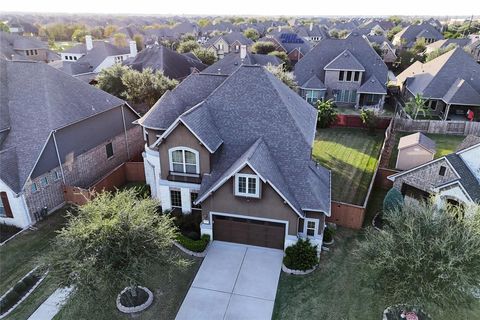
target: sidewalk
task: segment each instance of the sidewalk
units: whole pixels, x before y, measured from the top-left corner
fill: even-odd
[[[73,289],[72,287],[67,287],[65,288],[60,288],[50,295],[28,319],[29,320],[50,320],[58,313],[61,308],[66,302]]]

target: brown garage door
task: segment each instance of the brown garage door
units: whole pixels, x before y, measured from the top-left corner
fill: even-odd
[[[225,216],[213,215],[213,238],[217,240],[266,247],[282,249],[284,248],[285,229],[285,224],[273,222],[239,218]]]

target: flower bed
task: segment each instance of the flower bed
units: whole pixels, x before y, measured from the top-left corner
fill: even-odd
[[[46,272],[42,275],[35,274],[37,269],[38,268],[34,268],[3,295],[0,299],[0,319],[4,318],[9,314],[29,296],[43,280],[48,272]]]
[[[389,307],[384,311],[383,316],[383,320],[403,320],[401,319],[410,320],[431,320],[431,317],[417,306],[401,305],[395,305]]]

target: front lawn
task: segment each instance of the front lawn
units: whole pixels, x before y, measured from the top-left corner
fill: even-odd
[[[318,129],[313,148],[313,157],[323,165],[332,171],[332,199],[338,201],[359,205],[363,205],[377,163],[383,140],[384,135],[383,131],[377,131],[376,136],[369,135],[366,130],[358,128],[330,128],[326,129]]]
[[[166,270],[153,265],[148,273],[149,275],[142,284],[152,290],[154,297],[153,303],[148,309],[137,316],[140,319],[174,319],[192,282],[201,263],[201,259],[197,258],[187,258],[192,263],[184,270],[180,270],[176,268],[172,267]],[[131,319],[132,316],[120,313],[116,307],[116,298],[121,289],[120,287],[118,292],[109,292],[100,297],[81,298],[73,294],[67,303],[54,318],[54,320],[71,319],[85,320],[90,319],[114,320],[119,319]]]
[[[273,320],[293,319],[306,320],[312,319],[333,320],[345,319],[360,320],[380,320],[384,309],[390,304],[363,283],[359,278],[357,268],[358,262],[353,253],[357,246],[357,242],[362,240],[361,232],[340,228],[335,236],[335,242],[330,252],[322,252],[319,268],[311,274],[306,276],[294,276],[283,273],[281,275],[276,297]],[[466,319],[480,319],[480,300],[469,310],[450,311],[427,307],[426,310],[437,320]]]
[[[436,159],[456,151],[456,150],[459,145],[465,138],[464,136],[453,135],[441,134],[431,134],[427,133],[426,136],[433,140],[436,144],[436,152],[434,158]],[[393,144],[393,148],[389,162],[389,169],[395,169],[396,162],[398,154],[398,144],[401,137],[414,133],[415,132],[395,132],[395,140]]]

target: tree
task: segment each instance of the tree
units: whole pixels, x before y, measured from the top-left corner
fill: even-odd
[[[329,127],[336,121],[337,117],[337,112],[334,107],[332,98],[326,101],[317,100],[318,117],[318,121],[317,123],[319,128],[325,128]]]
[[[339,36],[339,31],[337,29],[333,29],[329,31],[329,34],[331,38],[337,38],[338,40]]]
[[[350,32],[347,30],[340,30],[338,33],[338,37],[339,39],[343,39],[347,37],[347,36]]]
[[[256,41],[258,40],[260,36],[257,30],[253,28],[247,28],[244,32],[244,36],[252,40],[252,41]]]
[[[108,192],[97,194],[93,200],[78,208],[78,213],[68,213],[68,221],[66,225],[58,234],[53,245],[54,249],[50,252],[45,261],[49,267],[50,273],[64,285],[74,285],[77,290],[89,293],[119,286],[129,286],[134,297],[140,280],[146,278],[146,272],[149,266],[155,264],[160,268],[173,265],[181,266],[187,263],[171,250],[172,244],[177,235],[177,231],[170,216],[157,213],[158,202],[151,198],[137,198],[134,189],[113,193]]]
[[[429,113],[430,109],[425,105],[426,101],[421,95],[417,93],[414,98],[410,98],[410,99],[405,105],[405,111],[411,118],[415,120],[420,112],[424,116],[422,117],[426,117]]]
[[[104,28],[100,26],[98,26],[89,30],[89,34],[95,39],[103,39],[105,37],[104,34]]]
[[[104,30],[104,37],[109,38],[114,35],[117,31],[117,26],[113,25],[107,25]]]
[[[137,52],[143,50],[144,46],[144,41],[143,36],[139,34],[135,34],[133,37],[133,39],[136,43]]]
[[[480,213],[480,208],[478,204],[473,205],[474,218],[460,220],[455,217],[461,208],[449,206],[441,210],[432,202],[421,202],[410,203],[384,213],[383,219],[385,223],[383,231],[378,231],[368,228],[365,232],[365,239],[360,242],[356,254],[359,259],[359,273],[366,283],[385,298],[389,303],[426,304],[434,304],[442,308],[458,308],[466,305],[475,300],[474,291],[478,290],[480,282],[480,231],[477,227]]]
[[[0,31],[5,32],[10,32],[8,25],[7,26],[4,22],[0,21]]]
[[[117,33],[113,35],[113,41],[116,46],[120,47],[124,47],[128,46],[127,37],[125,34],[121,33]]]
[[[363,108],[360,114],[360,117],[363,123],[368,129],[371,134],[374,134],[379,120],[378,113],[377,109],[369,108]]]
[[[389,41],[393,41],[392,40],[397,33],[401,31],[402,31],[402,27],[398,25],[394,27],[387,32],[387,37]]]
[[[396,27],[398,25],[402,22],[402,18],[398,16],[391,16],[387,19],[390,21],[395,24]]]
[[[289,61],[287,53],[286,53],[283,51],[278,51],[276,50],[269,53],[267,54],[270,55],[275,56],[277,57],[285,63],[288,63]]]
[[[385,212],[397,209],[399,207],[403,206],[404,200],[402,194],[395,188],[391,188],[387,193],[383,201],[383,212]]]
[[[108,68],[102,69],[97,77],[97,87],[104,91],[109,93],[115,96],[124,99],[124,92],[126,91],[126,87],[123,82],[122,78],[130,69],[127,67],[120,64],[115,64]]]
[[[192,40],[186,40],[188,41],[181,42],[178,47],[177,50],[179,53],[183,53],[190,52],[201,47],[196,41]]]
[[[140,72],[130,69],[122,75],[122,82],[125,87],[125,91],[124,95],[126,99],[135,103],[146,103],[149,108],[168,90],[172,90],[179,83],[175,80],[170,79],[164,75],[162,71],[153,72],[149,67]]]
[[[383,53],[381,48],[379,44],[377,43],[372,43],[372,47],[381,58],[383,54]]]
[[[213,50],[201,47],[197,48],[192,51],[202,62],[203,63],[207,65],[212,65],[216,60],[216,56],[214,51]]]
[[[421,56],[417,55],[414,51],[409,49],[410,50],[401,50],[399,54],[398,55],[397,61],[394,63],[395,67],[395,68],[398,73],[404,70],[414,63],[416,61],[422,61]]]
[[[192,33],[187,33],[181,36],[181,40],[182,42],[189,41],[196,41],[196,36]]]
[[[89,34],[85,28],[81,28],[77,29],[73,32],[71,40],[73,41],[80,42],[85,42],[85,36]]]
[[[426,47],[426,42],[424,37],[417,39],[412,48],[412,49],[415,53],[419,54],[425,51]]]
[[[251,50],[252,50],[253,53],[262,54],[267,54],[276,50],[276,48],[275,44],[269,41],[257,41],[259,42],[254,43]]]
[[[445,53],[454,49],[457,47],[454,43],[450,44],[447,47],[443,48],[439,48],[431,52],[426,55],[426,62],[430,61],[444,54]]]
[[[210,20],[206,18],[202,18],[198,20],[197,24],[201,27],[203,28],[204,27],[208,26],[210,24]]]
[[[276,66],[274,66],[269,63],[265,68],[276,77],[293,90],[296,91],[298,87],[296,80],[295,82],[295,77],[293,73],[285,71],[282,65]]]

